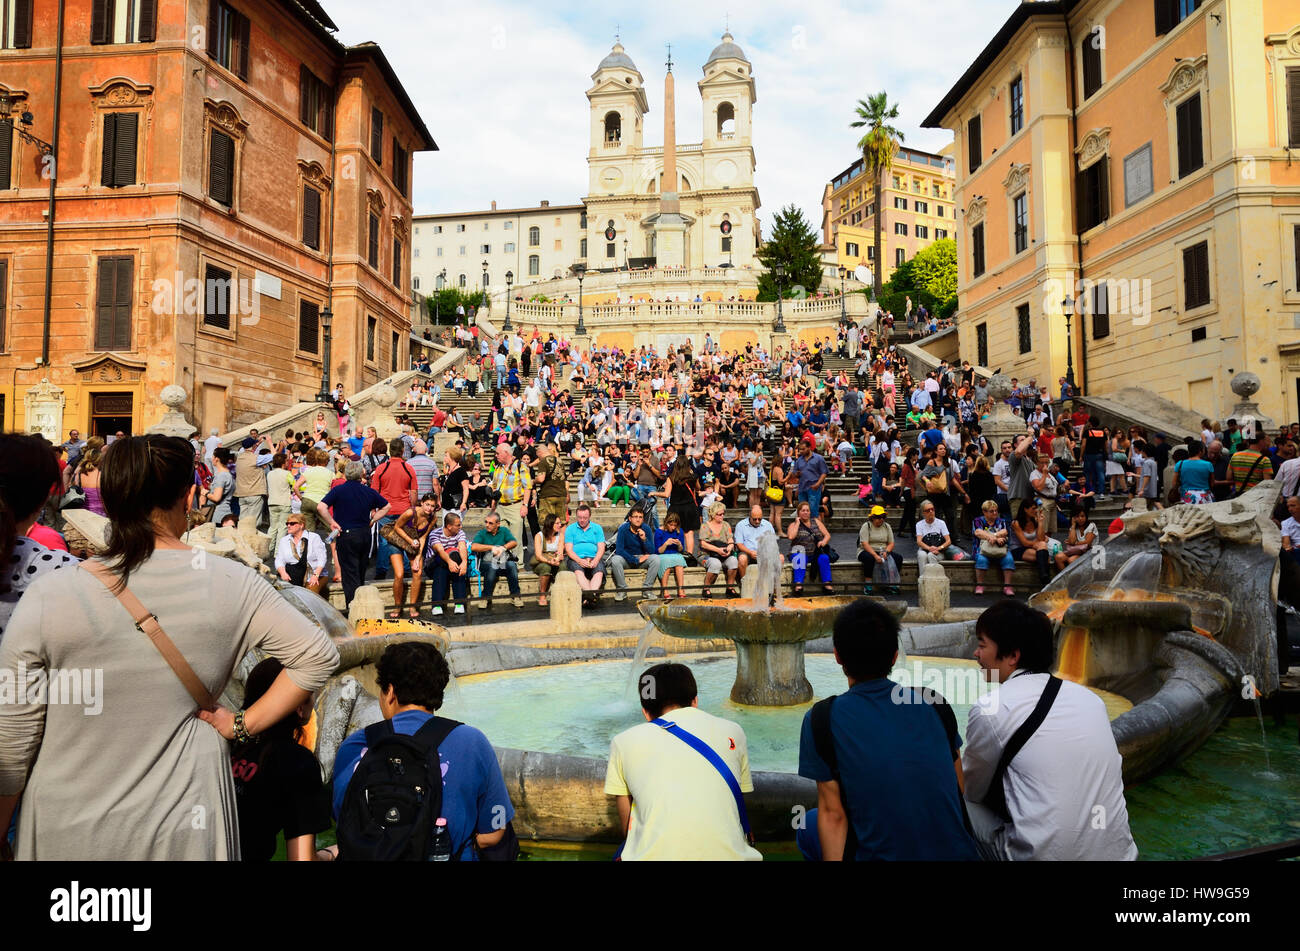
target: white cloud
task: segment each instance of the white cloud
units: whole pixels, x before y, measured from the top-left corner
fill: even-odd
[[[486,208],[493,199],[503,207],[576,202],[586,193],[589,77],[608,50],[619,17],[624,45],[644,75],[651,108],[644,130],[647,145],[662,144],[664,43],[674,44],[679,142],[699,140],[702,118],[694,83],[720,32],[729,4],[715,0],[669,0],[644,9],[616,10],[579,3],[532,4],[487,0],[471,8],[397,0],[325,0],[344,44],[375,40],[383,48],[442,151],[416,156],[414,192],[417,214]],[[848,127],[856,101],[884,88],[899,105],[907,144],[933,151],[950,141],[948,133],[918,126],[1013,11],[1015,0],[875,0],[869,3],[815,2],[795,11],[779,0],[753,0],[731,16],[731,30],[753,64],[758,96],[754,114],[755,148],[764,225],[784,204],[797,203],[817,228],[823,184],[855,160],[858,133]]]

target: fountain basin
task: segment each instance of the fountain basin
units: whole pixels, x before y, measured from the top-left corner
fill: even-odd
[[[736,644],[737,672],[730,696],[734,702],[751,706],[791,706],[805,703],[813,698],[813,689],[805,674],[805,642],[829,636],[842,609],[860,599],[853,597],[792,598],[769,610],[756,609],[751,599],[681,599],[667,603],[639,601],[637,610],[664,635],[692,639],[729,638]],[[901,619],[907,604],[886,602],[892,613]]]

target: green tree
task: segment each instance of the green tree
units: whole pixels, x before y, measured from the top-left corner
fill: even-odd
[[[951,239],[944,239],[924,248],[914,257],[898,267],[883,288],[879,298],[880,305],[901,320],[906,310],[906,298],[911,297],[914,310],[921,305],[940,318],[950,317],[957,307],[957,283],[956,242]]]
[[[874,184],[874,235],[875,257],[873,269],[875,295],[879,298],[882,293],[882,256],[881,249],[883,208],[882,197],[884,176],[890,169],[899,145],[904,139],[903,132],[888,124],[899,117],[898,105],[889,105],[887,92],[883,91],[858,101],[855,112],[859,118],[850,124],[851,128],[868,128],[867,132],[857,144],[863,155],[865,174],[872,177]]]
[[[767,269],[760,277],[757,299],[761,301],[776,301],[777,284],[771,270],[779,263],[785,270],[781,284],[784,298],[807,296],[816,293],[822,283],[824,274],[819,249],[819,239],[799,208],[792,204],[780,210],[774,220],[771,235],[755,255]]]
[[[455,324],[457,305],[463,305],[467,314],[471,306],[478,308],[483,303],[483,290],[462,290],[449,284],[427,296],[426,301],[428,318],[443,325]]]

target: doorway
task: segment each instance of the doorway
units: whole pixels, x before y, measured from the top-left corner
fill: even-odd
[[[91,397],[91,413],[90,434],[106,438],[121,432],[126,435],[131,435],[133,420],[133,393],[93,393]]]

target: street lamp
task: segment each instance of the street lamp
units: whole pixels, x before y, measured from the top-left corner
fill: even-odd
[[[440,325],[440,292],[445,286],[447,272],[444,267],[437,277],[436,283],[435,300],[435,325]]]
[[[585,336],[587,332],[585,327],[583,313],[583,306],[582,287],[586,269],[586,264],[579,262],[573,265],[571,269],[578,281],[579,285],[579,318],[576,330],[577,336]]]
[[[23,109],[17,123],[11,123],[12,129],[24,140],[36,146],[42,155],[43,174],[49,179],[48,200],[46,215],[46,258],[45,265],[41,356],[38,364],[48,368],[50,361],[50,350],[52,307],[55,212],[57,175],[56,146],[46,142],[28,131],[35,119],[31,110]],[[0,120],[8,118],[13,104],[10,94],[6,91],[0,95]],[[54,111],[54,137],[56,144],[60,138],[58,130],[60,110],[59,101],[56,96]],[[59,7],[59,35],[61,39],[63,28],[63,5]],[[62,77],[62,66],[58,65],[57,73]]]
[[[628,240],[626,237],[623,242],[624,246],[625,270],[630,272],[630,260],[628,254]]]
[[[1075,386],[1075,381],[1072,354],[1073,349],[1072,328],[1072,319],[1074,312],[1074,300],[1068,296],[1061,303],[1067,326],[1067,368],[1066,381],[1073,394]]]
[[[485,307],[487,303],[488,270],[489,264],[487,260],[482,261],[482,271],[483,275],[482,284],[482,302],[480,307]]]
[[[848,322],[847,318],[845,296],[844,298],[845,288],[845,280],[847,273],[847,268],[844,266],[839,266],[838,270],[841,283],[841,324],[847,326]]]
[[[773,329],[775,333],[783,334],[787,332],[783,320],[783,311],[782,307],[783,291],[783,280],[785,276],[785,269],[782,264],[776,263],[773,268],[772,272],[777,285],[777,318]]]
[[[328,302],[319,315],[323,333],[323,353],[321,387],[321,391],[318,395],[318,401],[325,403],[331,400],[331,391],[329,375],[329,368],[331,360],[331,350],[332,338],[331,331],[333,314]]]
[[[505,319],[502,328],[503,332],[508,332],[512,330],[510,319],[510,307],[511,289],[514,277],[513,272],[508,270],[505,275],[507,291]]]

